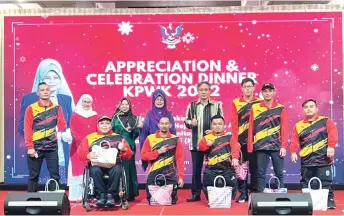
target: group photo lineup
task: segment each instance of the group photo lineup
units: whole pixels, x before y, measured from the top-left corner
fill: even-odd
[[[242,214],[241,205],[253,209],[251,214],[257,214],[261,202],[280,197],[282,201],[305,202],[305,207],[290,208],[293,214],[307,214],[311,212],[341,209],[344,201],[336,188],[344,185],[343,110],[343,12],[320,12],[279,12],[184,14],[148,14],[49,16],[5,16],[3,29],[4,149],[4,185],[25,185],[28,194],[62,194],[61,199],[68,199],[68,205],[80,206],[82,210],[68,209],[64,214],[80,214],[97,209],[113,210],[117,207],[127,211],[118,214],[140,214],[139,206],[175,206],[198,209],[200,205],[214,210],[216,214]],[[11,212],[10,204],[6,201],[4,214]],[[160,212],[179,213],[164,207]],[[265,210],[268,214],[292,214],[271,211]],[[147,214],[160,214],[152,208]],[[297,190],[288,188],[287,185],[296,185]],[[41,193],[41,185],[45,186],[45,193]],[[263,197],[269,193],[273,197]]]

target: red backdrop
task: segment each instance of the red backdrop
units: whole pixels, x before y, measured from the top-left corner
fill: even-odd
[[[341,132],[343,123],[342,64],[342,13],[317,13],[267,13],[192,15],[134,15],[88,16],[20,17],[5,17],[5,121],[6,183],[19,183],[26,182],[27,171],[25,156],[25,148],[19,144],[18,125],[22,96],[31,92],[38,66],[42,60],[49,58],[58,60],[76,103],[83,93],[90,93],[94,98],[94,108],[100,114],[112,115],[120,99],[124,96],[131,98],[134,108],[134,113],[143,117],[151,107],[150,93],[158,86],[166,90],[168,95],[168,107],[176,118],[177,130],[185,145],[186,181],[190,183],[192,169],[187,137],[182,121],[188,103],[197,99],[195,84],[207,77],[215,77],[212,96],[216,100],[222,101],[225,111],[225,118],[229,123],[230,103],[234,98],[240,96],[240,81],[246,77],[252,77],[258,82],[256,90],[258,93],[263,82],[270,81],[276,85],[278,100],[287,107],[291,126],[302,117],[301,103],[307,98],[312,97],[318,100],[321,114],[333,117]],[[286,182],[298,182],[299,166],[290,163],[289,154],[285,163]],[[146,173],[141,172],[140,153],[136,155],[140,183],[144,183]],[[343,156],[342,148],[336,154],[337,159],[336,167],[342,166]],[[168,42],[161,30],[161,25],[164,32],[177,34]],[[335,181],[344,183],[344,173],[336,173]],[[340,134],[340,146],[342,146],[342,132]],[[183,30],[178,32],[180,24]]]

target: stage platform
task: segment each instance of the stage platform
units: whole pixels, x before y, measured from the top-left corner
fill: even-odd
[[[179,198],[177,205],[169,206],[149,206],[145,197],[145,191],[140,189],[140,195],[134,202],[130,202],[130,206],[128,210],[116,209],[111,211],[105,210],[93,210],[87,213],[80,203],[71,203],[72,208],[71,215],[247,215],[248,209],[248,203],[237,203],[233,202],[231,209],[210,209],[207,205],[206,201],[204,197],[202,197],[202,201],[193,203],[187,203],[186,200],[190,195],[190,190],[181,190],[178,192]],[[344,191],[335,191],[335,196],[337,205],[337,209],[333,210],[321,211],[314,211],[312,215],[343,215],[342,211],[344,208]],[[4,215],[4,201],[8,193],[17,193],[21,191],[0,191],[0,215]],[[293,192],[299,192],[297,191],[290,191]]]

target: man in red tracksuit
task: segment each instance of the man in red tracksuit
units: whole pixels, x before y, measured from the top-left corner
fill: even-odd
[[[90,168],[91,176],[94,182],[95,188],[100,192],[100,196],[96,204],[101,207],[113,207],[115,204],[114,195],[120,193],[119,188],[120,180],[122,176],[122,170],[121,166],[122,160],[127,160],[131,158],[132,152],[130,146],[122,136],[111,131],[112,126],[111,122],[112,118],[105,116],[101,116],[98,120],[97,131],[90,134],[85,137],[81,143],[78,152],[80,160],[85,162],[89,162],[99,157],[96,152],[92,152],[92,146],[105,146],[118,149],[118,152],[116,160],[116,164],[113,166],[105,167],[96,165],[92,165]],[[104,174],[108,174],[109,176],[108,184],[106,185],[103,178]]]
[[[214,186],[214,181],[217,176],[223,176],[225,180],[221,185],[222,187],[224,183],[227,186],[234,187],[237,183],[235,172],[233,168],[239,166],[240,148],[238,143],[233,139],[231,134],[224,131],[225,125],[224,118],[220,115],[216,115],[211,118],[211,126],[212,132],[203,137],[199,143],[199,151],[205,152],[206,158],[206,165],[205,169],[203,173],[203,190],[206,197],[208,200],[208,195],[207,186]],[[219,185],[217,181],[217,187]]]
[[[274,99],[275,91],[275,86],[271,83],[265,83],[262,87],[263,100],[259,103],[252,105],[249,121],[248,144],[248,152],[255,152],[257,160],[258,180],[258,192],[263,192],[266,185],[266,172],[271,157],[275,176],[279,179],[281,188],[284,186],[283,179],[283,167],[284,165],[283,160],[286,154],[286,150],[288,145],[288,121],[285,107]]]
[[[50,177],[58,182],[60,178],[58,158],[58,144],[56,130],[56,126],[60,133],[66,129],[66,124],[61,107],[59,105],[53,104],[50,98],[51,91],[49,86],[45,83],[40,83],[38,86],[38,92],[39,100],[35,103],[31,104],[26,110],[24,120],[24,133],[25,143],[28,150],[27,153],[28,155],[27,160],[29,172],[28,187],[28,192],[37,192],[38,188],[38,183],[41,167],[44,160],[45,159],[49,171]],[[55,183],[51,183],[50,187],[55,191]]]
[[[145,141],[141,152],[141,156],[142,160],[150,161],[151,165],[148,176],[146,185],[147,197],[149,204],[151,200],[151,195],[148,188],[148,185],[155,185],[155,183],[160,186],[167,184],[173,184],[172,200],[172,204],[176,204],[177,200],[178,200],[177,193],[178,186],[183,188],[184,182],[184,156],[183,147],[181,141],[174,135],[169,132],[171,125],[170,121],[166,116],[160,119],[158,126],[160,130],[155,133],[148,136]]]
[[[300,150],[299,154],[301,159],[301,181],[302,188],[308,188],[309,180],[313,177],[317,177],[321,180],[323,188],[329,189],[328,202],[328,209],[335,209],[336,205],[334,199],[334,194],[331,187],[333,175],[332,172],[332,167],[336,144],[338,143],[338,131],[336,126],[330,118],[318,115],[318,110],[316,101],[313,99],[307,99],[302,105],[305,115],[304,119],[296,123],[292,133],[291,145],[290,149],[292,162],[296,163],[298,158],[297,153]]]
[[[255,154],[251,154],[247,152],[248,127],[249,117],[251,110],[252,104],[260,103],[260,99],[254,96],[255,84],[254,80],[250,78],[244,78],[241,83],[242,97],[237,98],[232,102],[231,121],[232,134],[232,139],[236,140],[240,144],[241,148],[242,158],[243,162],[249,161],[249,169],[251,177],[250,179],[251,187],[251,191],[257,191],[257,169],[256,165],[257,163],[256,159]],[[238,188],[240,195],[236,201],[237,202],[242,203],[248,200],[248,189],[247,180],[238,180]]]

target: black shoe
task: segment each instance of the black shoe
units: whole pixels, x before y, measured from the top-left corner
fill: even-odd
[[[175,205],[177,202],[178,198],[174,198],[174,200],[172,197],[172,205]]]
[[[115,203],[114,198],[112,194],[108,194],[107,197],[106,207],[110,208],[115,206]]]
[[[235,201],[238,203],[244,203],[248,201],[248,197],[247,194],[241,193],[237,200]]]
[[[191,202],[200,201],[201,200],[200,195],[192,195],[192,197],[187,199],[187,202]]]
[[[328,202],[328,209],[336,209],[336,205],[334,199],[329,199]]]
[[[102,194],[104,193],[100,194],[100,196],[97,202],[97,206],[102,207],[104,207],[106,202],[106,194]]]

